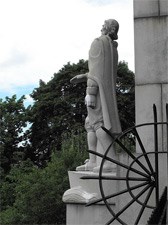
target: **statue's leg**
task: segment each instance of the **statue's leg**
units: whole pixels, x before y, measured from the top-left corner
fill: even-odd
[[[87,139],[88,145],[88,149],[94,151],[95,153],[97,146],[97,139],[96,134],[92,127],[90,126],[88,121],[88,117],[87,117],[85,122],[85,126],[87,133]],[[85,161],[85,164],[77,167],[76,170],[79,171],[92,171],[95,166],[96,168],[96,157],[95,155],[90,153],[89,155],[89,159]]]
[[[96,152],[97,143],[97,139],[96,134],[95,132],[88,132],[87,134],[88,148],[88,149],[93,151]],[[90,163],[94,163],[95,165],[96,161],[96,155],[89,153],[89,159]]]
[[[109,147],[111,145],[112,141],[111,137],[100,127],[98,127],[98,129],[96,131],[96,136],[98,140],[98,146],[97,150],[100,154],[104,155],[106,151]],[[106,172],[111,172],[115,167],[116,169],[116,165],[112,163],[111,162],[106,160],[103,166],[103,171]],[[113,148],[113,146],[111,146],[109,151],[107,155],[109,157],[115,159],[116,157],[115,152]],[[100,168],[101,161],[101,157],[99,161],[99,162],[96,168],[93,169],[94,172],[98,172]]]

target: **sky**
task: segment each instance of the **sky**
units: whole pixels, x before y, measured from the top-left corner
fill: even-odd
[[[0,0],[0,98],[4,99],[6,96],[10,97],[15,94],[19,98],[24,94],[28,105],[32,100],[29,95],[32,93],[33,89],[38,87],[40,79],[47,82],[53,77],[53,74],[58,72],[67,62],[76,63],[81,59],[87,60],[90,46],[93,40],[101,35],[101,29],[103,24],[106,19],[115,19],[120,23],[118,45],[119,60],[128,62],[129,69],[134,70],[134,47],[133,24],[133,0]]]

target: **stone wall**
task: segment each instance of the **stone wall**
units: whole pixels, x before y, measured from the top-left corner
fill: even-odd
[[[135,87],[136,97],[136,124],[139,124],[149,122],[153,122],[152,107],[155,103],[158,110],[158,121],[161,122],[165,121],[165,107],[168,102],[168,0],[134,0],[134,23],[135,45],[135,81],[136,89]],[[149,127],[144,130],[142,130],[141,134],[143,137],[143,141],[149,152],[153,149],[153,128]],[[164,150],[165,152],[166,148],[165,127],[163,126],[159,131],[160,136],[159,140],[160,151]],[[139,151],[137,147],[137,152]]]

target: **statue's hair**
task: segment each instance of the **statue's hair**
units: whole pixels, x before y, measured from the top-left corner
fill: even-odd
[[[116,32],[114,36],[114,40],[117,40],[118,39],[118,35],[117,35],[119,28],[119,24],[116,20],[112,19],[107,19],[109,20],[105,20],[104,24],[106,24],[106,30],[107,34],[111,32],[111,26],[115,26],[116,28]]]

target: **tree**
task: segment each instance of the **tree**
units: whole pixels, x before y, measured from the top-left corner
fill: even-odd
[[[1,173],[5,173],[9,172],[10,169],[12,164],[16,164],[25,157],[25,151],[26,135],[24,131],[24,129],[27,125],[27,115],[26,117],[27,111],[23,103],[25,98],[23,95],[18,101],[16,95],[13,95],[11,98],[7,97],[6,98],[4,102],[1,98],[0,101],[0,143],[1,165]]]
[[[62,197],[64,192],[69,188],[69,184],[67,170],[74,170],[79,163],[86,159],[86,148],[87,148],[84,135],[75,135],[73,134],[67,138],[69,139],[64,140],[62,146],[62,150],[52,154],[51,160],[44,169],[40,169],[37,167],[32,167],[29,160],[21,163],[22,164],[13,167],[2,186],[1,191],[2,200],[1,204],[4,210],[0,213],[1,224],[5,225],[18,224],[61,224],[65,224],[66,212],[65,204],[62,201]],[[77,147],[80,145],[80,148]]]
[[[117,97],[118,109],[121,123],[122,129],[123,130],[124,130],[134,125],[135,121],[135,91],[134,74],[133,72],[129,70],[128,65],[125,61],[121,61],[123,62],[119,62],[118,66],[117,77],[117,83],[116,87]]]
[[[58,73],[54,74],[54,76],[47,84],[40,80],[40,86],[33,91],[32,95],[31,95],[35,102],[31,110],[31,120],[32,124],[31,131],[31,136],[30,141],[32,145],[32,150],[34,154],[33,160],[40,166],[44,166],[40,163],[44,162],[50,158],[51,153],[51,149],[55,149],[60,150],[62,143],[62,135],[66,133],[70,133],[74,131],[84,130],[83,126],[86,114],[86,108],[84,102],[86,84],[76,85],[70,84],[70,80],[74,75],[82,73],[86,73],[88,71],[87,62],[81,59],[77,64],[71,64],[69,63],[62,68]]]
[[[30,159],[26,159],[28,160],[23,161],[18,164],[12,165],[11,168],[10,172],[4,177],[3,182],[0,183],[0,187],[1,205],[1,211],[6,210],[10,207],[12,207],[15,201],[16,197],[16,193],[15,189],[18,184],[23,182],[22,181],[23,177],[33,171],[33,164],[31,160]]]

